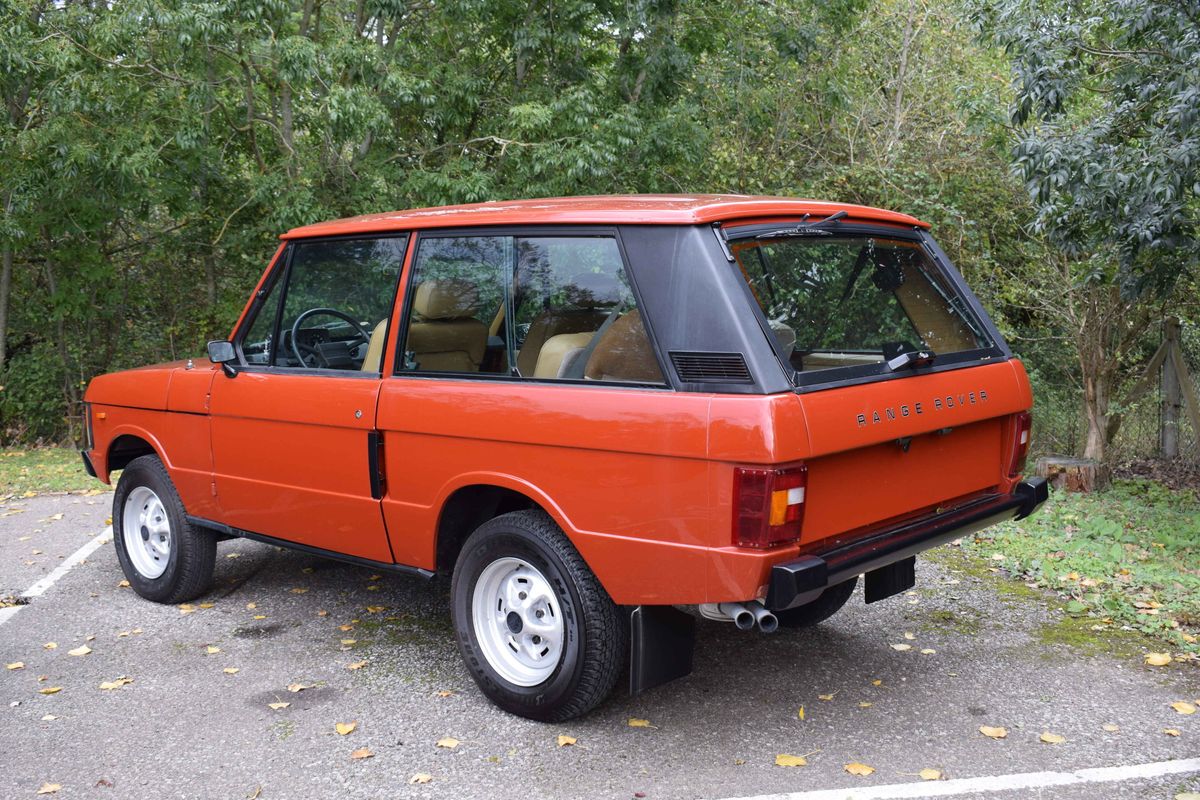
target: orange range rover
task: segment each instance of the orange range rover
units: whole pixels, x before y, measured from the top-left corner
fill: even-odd
[[[86,469],[106,483],[120,469],[112,514],[118,559],[134,591],[153,601],[177,604],[208,590],[218,541],[238,536],[419,578],[450,576],[453,627],[467,668],[485,695],[511,713],[548,722],[579,716],[603,701],[628,665],[632,693],[690,672],[696,617],[727,621],[744,630],[812,626],[844,606],[862,576],[867,604],[911,588],[918,552],[1000,521],[1028,516],[1047,498],[1045,482],[1023,478],[1033,399],[1025,371],[923,222],[900,213],[846,204],[747,196],[610,196],[500,202],[379,214],[300,227],[287,233],[227,340],[208,344],[210,364],[173,363],[99,376],[88,387]]]

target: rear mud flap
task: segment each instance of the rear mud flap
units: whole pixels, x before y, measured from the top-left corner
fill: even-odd
[[[696,622],[694,617],[671,606],[636,606],[630,614],[630,694],[634,695],[689,674],[692,670]]]
[[[915,585],[915,556],[911,556],[888,565],[866,573],[864,590],[865,602],[869,604],[882,600],[910,589]]]

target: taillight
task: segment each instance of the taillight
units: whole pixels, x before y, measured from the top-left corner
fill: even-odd
[[[767,548],[799,539],[806,494],[807,469],[803,464],[784,468],[737,467],[734,471],[732,540],[736,546]]]
[[[1030,412],[1021,412],[1013,417],[1013,439],[1011,451],[1012,455],[1008,474],[1010,478],[1020,477],[1024,473],[1030,443],[1032,418]]]

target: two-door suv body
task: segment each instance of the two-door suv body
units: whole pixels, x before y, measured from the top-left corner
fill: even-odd
[[[219,539],[240,536],[415,576],[452,575],[452,619],[466,666],[486,695],[512,713],[549,721],[583,713],[605,698],[628,663],[631,690],[639,691],[690,671],[695,616],[676,607],[696,605],[703,616],[763,630],[816,624],[840,609],[864,574],[867,603],[912,587],[916,552],[1002,520],[1027,516],[1047,497],[1044,482],[1022,479],[1033,399],[1025,372],[923,223],[904,214],[844,204],[741,196],[626,196],[502,202],[381,214],[313,225],[288,232],[227,341],[209,343],[210,364],[172,363],[97,377],[88,388],[86,469],[106,482],[120,469],[113,518],[118,559],[134,590],[153,601],[180,602],[207,591]]]

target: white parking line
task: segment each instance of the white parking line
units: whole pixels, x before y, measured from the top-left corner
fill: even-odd
[[[105,530],[84,545],[67,558],[47,575],[38,581],[19,596],[23,598],[32,598],[42,595],[55,583],[68,573],[70,569],[78,565],[102,545],[111,540],[113,533],[112,527],[108,526]],[[0,625],[4,624],[26,606],[20,605],[0,609]]]
[[[1125,766],[1083,769],[1072,772],[1034,772],[934,782],[925,782],[765,795],[737,798],[727,798],[724,800],[889,800],[943,797],[974,793],[1036,789],[1047,787],[1150,779],[1177,774],[1200,772],[1200,758],[1194,758]]]

